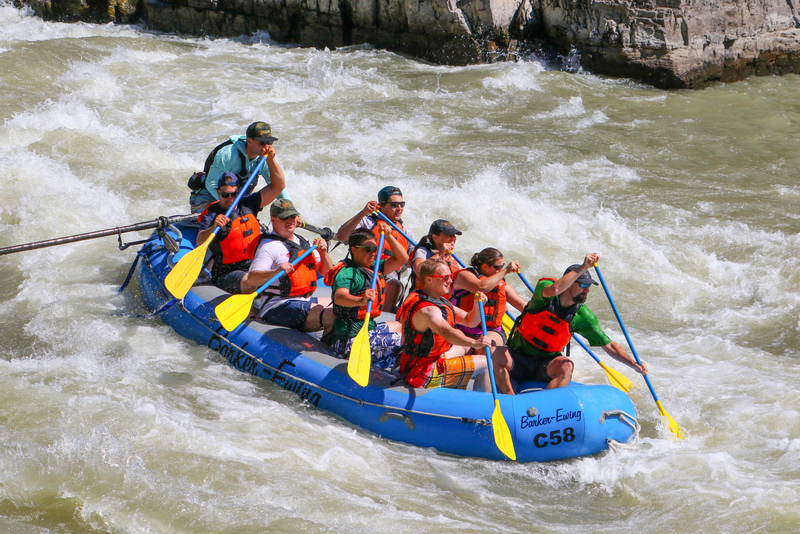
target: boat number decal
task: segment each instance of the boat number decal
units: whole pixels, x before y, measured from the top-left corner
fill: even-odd
[[[317,407],[321,399],[321,394],[303,382],[280,373],[280,369],[286,364],[295,367],[292,363],[285,360],[274,373],[263,365],[259,365],[258,361],[230,344],[223,338],[227,335],[227,331],[224,335],[214,334],[209,341],[207,346],[227,359],[230,364],[240,371],[269,380],[286,390],[296,394],[303,400]]]
[[[568,427],[563,430],[563,436],[560,430],[554,430],[549,433],[549,436],[544,433],[537,434],[534,438],[534,445],[538,448],[543,448],[549,445],[556,446],[562,443],[562,442],[567,443],[571,442],[575,440],[575,433],[573,428]]]

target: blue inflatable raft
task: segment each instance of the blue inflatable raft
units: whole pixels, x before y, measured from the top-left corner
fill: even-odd
[[[195,285],[182,301],[163,310],[158,316],[180,335],[221,354],[235,368],[295,393],[302,401],[336,414],[355,425],[383,437],[455,455],[500,460],[508,459],[496,447],[491,422],[494,405],[491,393],[446,389],[416,389],[393,383],[396,376],[380,369],[372,369],[368,387],[359,387],[347,374],[347,361],[336,357],[327,346],[308,334],[247,320],[231,332],[226,331],[216,319],[213,309],[230,295],[211,285]],[[501,410],[509,426],[518,462],[543,462],[595,454],[606,450],[611,442],[629,443],[636,438],[638,430],[635,408],[626,394],[610,386],[573,383],[567,388],[544,390],[544,384],[531,382],[518,385],[518,396],[499,395]],[[181,256],[192,249],[197,230],[196,226],[186,224],[166,230],[181,247],[177,253],[170,252],[155,232],[140,252],[138,278],[141,294],[147,308],[152,311],[161,310],[172,298],[164,286],[165,277]]]

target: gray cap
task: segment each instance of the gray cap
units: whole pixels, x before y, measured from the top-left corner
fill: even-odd
[[[590,284],[599,285],[598,282],[593,279],[588,271],[585,271],[576,279],[574,283]],[[574,264],[565,269],[564,275],[577,270],[582,266],[579,264]]]

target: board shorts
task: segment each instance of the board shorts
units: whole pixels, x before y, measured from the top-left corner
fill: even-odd
[[[241,281],[247,273],[247,271],[241,270],[235,270],[219,276],[213,280],[213,284],[223,290],[231,294],[241,294]]]
[[[552,379],[547,373],[547,367],[554,358],[548,359],[538,359],[529,357],[521,354],[514,350],[509,348],[508,350],[514,364],[513,368],[509,373],[510,378],[517,381],[533,381],[549,383]]]
[[[460,389],[465,389],[474,374],[475,368],[473,355],[450,358],[441,358],[432,365],[430,377],[423,387],[426,388],[435,388],[440,387]]]
[[[369,331],[369,340],[372,357],[372,366],[384,369],[394,369],[399,365],[398,354],[401,343],[401,334],[397,332],[391,332],[386,323],[377,323],[375,329]],[[349,358],[352,345],[355,337],[344,340],[338,340],[333,342],[331,347],[335,353],[345,358]]]
[[[315,297],[308,299],[289,299],[269,309],[259,316],[265,323],[294,329],[304,331],[310,308],[315,305],[319,300]]]

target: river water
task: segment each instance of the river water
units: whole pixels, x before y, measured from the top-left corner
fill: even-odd
[[[405,222],[418,237],[436,217],[447,218],[464,231],[456,250],[463,257],[492,244],[522,263],[529,279],[556,275],[591,251],[599,252],[604,275],[664,407],[689,437],[673,442],[642,379],[610,361],[641,386],[631,393],[643,427],[639,443],[594,457],[544,464],[517,464],[458,458],[381,439],[300,402],[296,396],[237,372],[210,350],[188,343],[157,320],[125,316],[145,313],[135,286],[117,294],[136,250],[118,251],[113,237],[0,257],[0,533],[424,532],[796,533],[800,520],[800,276],[796,261],[800,254],[800,77],[763,78],[691,92],[666,92],[623,80],[560,72],[534,60],[459,68],[432,66],[375,49],[311,50],[275,45],[264,35],[239,40],[208,40],[153,34],[131,26],[46,23],[5,3],[0,8],[0,247],[125,225],[188,211],[187,179],[214,145],[256,119],[271,122],[289,191],[307,222],[336,229],[388,183],[402,188],[407,202]],[[594,288],[588,302],[614,340],[625,341],[601,289]],[[605,374],[591,359],[575,350],[577,381],[605,384]]]

